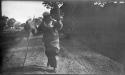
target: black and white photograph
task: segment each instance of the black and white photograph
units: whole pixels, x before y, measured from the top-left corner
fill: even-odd
[[[1,51],[0,58],[1,62],[0,71],[0,75],[39,75],[54,74],[54,75],[58,74],[91,75],[125,75],[125,0],[1,0],[1,9],[0,30],[0,45]]]

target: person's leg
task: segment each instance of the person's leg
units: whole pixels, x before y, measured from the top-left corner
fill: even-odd
[[[51,60],[50,65],[50,66],[54,68],[54,69],[57,68],[57,61],[55,56],[53,56],[49,59]]]
[[[49,67],[50,66],[54,68],[54,69],[57,68],[57,63],[56,56],[51,52],[45,51],[45,53],[48,59],[47,66]]]
[[[48,59],[47,66],[50,66],[54,68],[54,71],[57,67],[57,63],[56,56],[58,55],[57,50],[57,48],[53,47],[49,48],[50,49],[46,48],[45,53]]]
[[[50,58],[49,53],[46,49],[45,52],[46,55],[48,60],[47,63],[47,67],[51,66],[50,65]]]

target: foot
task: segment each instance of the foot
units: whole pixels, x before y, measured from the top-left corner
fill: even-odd
[[[56,68],[53,68],[53,72],[57,73],[55,72],[57,71]]]
[[[52,70],[53,68],[49,65],[47,65],[47,69]]]
[[[51,66],[49,65],[51,64],[47,63],[47,67]]]
[[[59,56],[54,57],[57,59],[55,60],[59,60]]]
[[[56,73],[56,69],[50,66],[46,68],[46,71],[52,73]]]

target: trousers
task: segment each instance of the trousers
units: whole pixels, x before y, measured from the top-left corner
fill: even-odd
[[[54,47],[45,47],[45,53],[48,59],[47,65],[50,65],[52,67],[57,68],[57,62],[56,57],[58,54],[57,50],[58,52],[58,48]]]

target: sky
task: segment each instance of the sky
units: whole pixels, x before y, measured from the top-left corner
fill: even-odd
[[[2,13],[3,17],[4,15],[10,18],[13,18],[22,23],[24,23],[27,19],[35,17],[39,17],[43,15],[41,14],[46,11],[50,11],[49,10],[45,8],[42,4],[42,1],[2,1]]]

